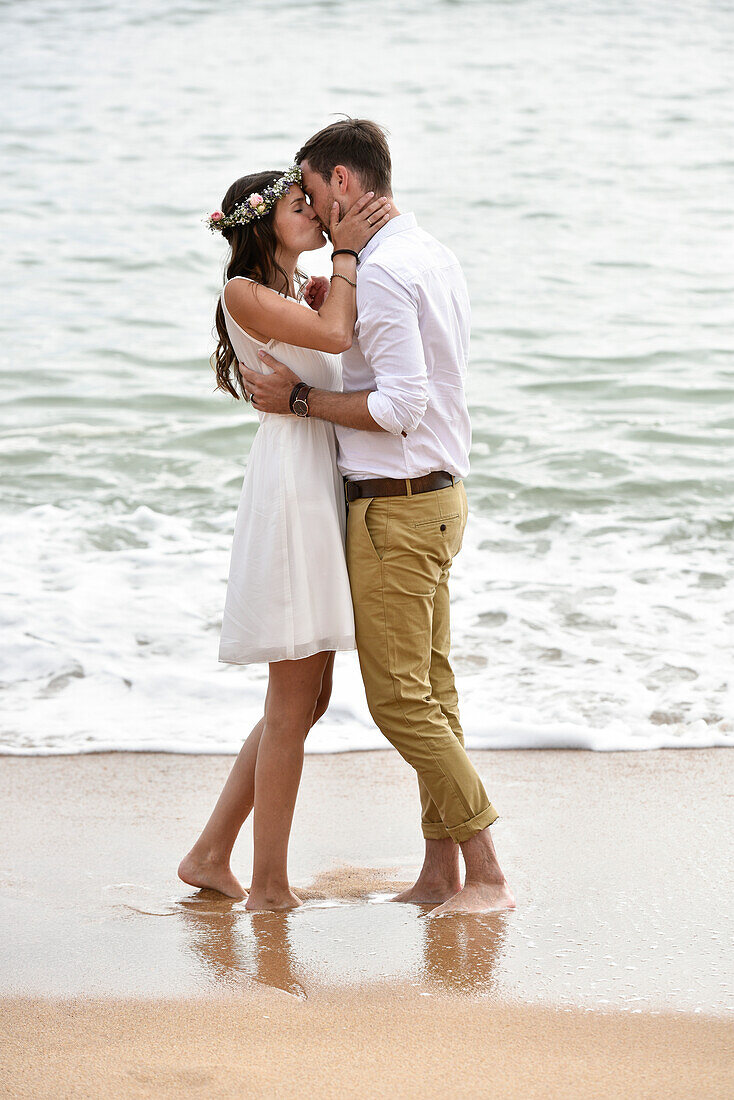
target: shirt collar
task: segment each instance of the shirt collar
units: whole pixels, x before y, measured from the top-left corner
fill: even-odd
[[[391,236],[417,227],[417,221],[414,213],[405,213],[391,219],[369,240],[360,253],[359,260],[360,266],[381,243]]]

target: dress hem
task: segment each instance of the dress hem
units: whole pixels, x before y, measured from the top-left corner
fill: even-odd
[[[336,639],[325,639],[293,647],[285,651],[283,647],[258,651],[254,654],[238,657],[224,657],[219,654],[218,663],[241,665],[260,663],[270,663],[287,660],[300,660],[318,653],[336,651],[340,652],[356,650],[356,640],[352,637]]]

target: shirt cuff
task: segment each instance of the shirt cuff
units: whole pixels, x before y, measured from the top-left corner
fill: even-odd
[[[386,431],[395,435],[403,434],[403,427],[396,416],[394,406],[389,397],[377,389],[369,393],[367,399],[368,410],[373,420]]]

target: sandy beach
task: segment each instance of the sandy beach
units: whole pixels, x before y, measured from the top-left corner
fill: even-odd
[[[471,754],[500,813],[492,835],[518,901],[516,912],[431,920],[429,907],[394,905],[387,900],[418,868],[422,851],[414,775],[393,751],[307,757],[294,827],[290,877],[306,903],[289,914],[250,914],[242,903],[187,887],[176,878],[176,864],[201,827],[232,763],[231,757],[131,753],[3,759],[0,776],[3,834],[0,870],[0,923],[5,952],[0,984],[4,1062],[0,1095],[18,1097],[290,1096],[308,1089],[320,1096],[568,1096],[723,1097],[731,1094],[733,1062],[731,793],[726,790],[730,759],[725,749],[647,753],[483,752]],[[235,850],[232,869],[247,884],[251,833],[246,826]]]

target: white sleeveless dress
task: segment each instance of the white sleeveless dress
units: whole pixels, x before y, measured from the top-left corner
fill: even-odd
[[[355,649],[353,612],[345,554],[346,512],[343,482],[336,465],[336,440],[332,424],[321,420],[256,411],[261,422],[251,446],[236,518],[218,655],[219,662],[241,664],[298,659],[329,650],[341,651]],[[342,391],[340,356],[272,340],[261,344],[237,325],[227,308],[222,291],[221,298],[228,335],[239,360],[259,373],[272,373],[257,356],[258,348],[265,348],[309,384],[319,388]]]

